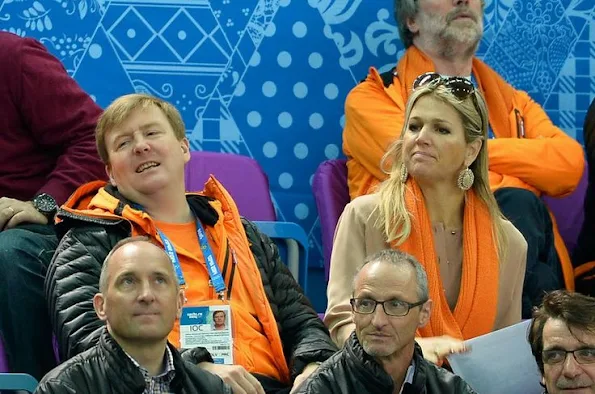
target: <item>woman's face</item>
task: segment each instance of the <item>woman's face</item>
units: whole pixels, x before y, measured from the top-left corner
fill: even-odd
[[[458,112],[449,104],[431,95],[424,95],[416,101],[411,111],[409,120],[403,138],[403,159],[409,173],[419,184],[433,184],[441,182],[448,182],[454,186],[460,172],[474,161],[481,147],[480,138],[468,144],[465,139],[465,132],[462,119]]]

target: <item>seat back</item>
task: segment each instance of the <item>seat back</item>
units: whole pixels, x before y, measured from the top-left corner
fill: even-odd
[[[314,175],[312,187],[319,215],[322,238],[323,254],[326,280],[329,280],[330,260],[335,229],[340,216],[343,211],[345,206],[350,200],[347,182],[347,168],[345,159],[335,159],[333,160],[328,160],[320,164]]]
[[[576,246],[578,238],[584,219],[584,201],[588,183],[588,169],[586,164],[585,169],[578,185],[574,192],[567,196],[562,198],[556,198],[544,196],[543,200],[546,204],[553,214],[556,220],[560,234],[564,241],[570,255]]]
[[[193,192],[203,190],[209,175],[215,175],[216,177],[233,197],[238,207],[240,214],[250,220],[275,221],[276,216],[269,189],[268,178],[258,163],[250,157],[232,154],[201,151],[192,151],[191,158],[186,167],[185,174],[186,189]]]
[[[38,383],[36,379],[32,376],[27,374],[19,373],[0,373],[0,390],[6,390],[20,392],[23,390],[28,392],[33,393],[37,387]]]
[[[0,336],[0,373],[5,372],[9,372],[7,358],[6,360],[6,355],[4,350],[3,343],[3,342]]]

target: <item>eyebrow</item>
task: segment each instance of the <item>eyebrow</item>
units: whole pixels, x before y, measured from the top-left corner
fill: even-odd
[[[452,123],[447,120],[440,118],[431,118],[430,121],[436,123],[440,123],[448,125],[453,125],[453,123]],[[413,120],[426,120],[428,119],[418,116],[412,116],[411,118],[410,116],[410,121]]]
[[[586,349],[594,349],[595,347],[595,345],[584,344],[583,346],[580,346],[572,350],[568,350],[562,346],[560,345],[554,345],[550,347],[546,348],[544,347],[543,351],[559,350],[566,351],[571,352],[569,351],[574,351]]]

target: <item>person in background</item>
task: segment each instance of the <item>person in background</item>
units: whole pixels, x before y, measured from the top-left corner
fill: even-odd
[[[487,110],[483,97],[467,79],[455,77],[447,79],[435,73],[424,73],[417,78],[405,111],[405,125],[400,137],[388,149],[384,161],[390,164],[389,178],[383,182],[375,193],[356,198],[346,206],[337,226],[331,258],[330,275],[327,291],[328,307],[324,318],[333,339],[339,346],[343,345],[355,327],[351,317],[349,283],[366,257],[388,247],[412,254],[423,266],[428,276],[430,297],[435,305],[428,324],[419,329],[417,341],[427,359],[439,363],[453,349],[461,349],[465,340],[517,323],[521,320],[522,291],[526,260],[527,244],[522,235],[501,213],[488,183]]]
[[[485,0],[394,0],[395,16],[400,36],[406,50],[393,70],[381,74],[372,67],[367,78],[350,92],[345,103],[346,124],[343,133],[343,150],[347,157],[348,181],[351,198],[370,193],[387,176],[380,164],[381,159],[406,122],[405,110],[414,80],[422,73],[435,72],[443,76],[455,76],[464,78],[475,85],[485,98],[489,112],[488,139],[484,140],[489,155],[489,185],[503,214],[523,235],[528,245],[523,301],[523,318],[530,318],[533,306],[539,305],[546,291],[563,288],[574,289],[574,275],[568,252],[547,208],[539,197],[543,195],[561,197],[571,193],[577,186],[584,170],[584,154],[580,144],[553,124],[545,112],[526,92],[515,89],[490,67],[474,56],[483,34],[483,15]]]
[[[58,243],[53,225],[55,211],[81,184],[98,179],[106,179],[104,168],[95,148],[94,131],[101,110],[68,74],[60,61],[50,54],[40,42],[5,32],[0,32],[0,142],[3,152],[0,156],[0,336],[10,371],[30,374],[39,380],[56,364],[52,343],[52,334],[43,291],[45,272]]]
[[[573,255],[573,264],[575,268],[576,286],[576,290],[584,294],[591,296],[595,296],[595,98],[591,103],[584,121],[583,132],[586,155],[588,163],[588,185],[584,202],[584,220]]]
[[[97,127],[96,142],[110,178],[109,183],[94,182],[81,186],[58,212],[56,227],[61,239],[47,274],[46,292],[50,313],[62,355],[69,358],[95,345],[104,326],[90,307],[90,302],[97,289],[102,262],[109,251],[119,240],[132,235],[147,235],[167,251],[187,299],[182,314],[168,337],[171,343],[186,350],[182,355],[202,368],[219,376],[237,393],[288,393],[337,350],[327,330],[285,264],[281,261],[276,245],[251,222],[241,217],[231,196],[213,176],[208,180],[202,193],[185,193],[185,166],[190,158],[189,143],[185,136],[186,129],[179,113],[171,104],[150,95],[132,94],[117,98],[102,114]],[[226,310],[230,329],[227,333],[210,331],[206,314],[215,309]],[[192,329],[201,326],[215,335],[193,335]]]
[[[577,293],[560,290],[551,292],[544,297],[543,304],[534,311],[534,316],[530,326],[528,339],[534,356],[542,376],[542,384],[546,389],[545,393],[554,394],[572,393],[595,394],[595,298]]]
[[[323,363],[305,382],[297,393],[386,394],[398,393],[403,394],[475,394],[474,390],[459,377],[425,360],[420,347],[415,341],[416,331],[426,325],[430,318],[433,302],[429,296],[427,277],[423,268],[415,258],[403,252],[387,249],[367,257],[353,281],[351,304],[355,330],[349,337],[342,350]],[[447,350],[454,352],[465,351],[465,348]]]

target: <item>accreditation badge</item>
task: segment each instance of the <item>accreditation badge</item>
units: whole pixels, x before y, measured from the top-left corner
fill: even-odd
[[[190,349],[196,347],[204,347],[213,357],[214,363],[219,364],[233,364],[233,352],[232,319],[230,306],[227,304],[213,304],[215,305],[193,306],[182,308],[182,314],[180,320],[180,343],[182,349]]]

